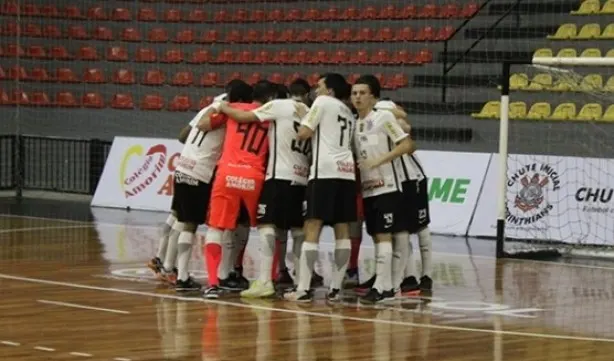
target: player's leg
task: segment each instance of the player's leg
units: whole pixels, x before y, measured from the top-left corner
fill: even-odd
[[[234,232],[234,241],[235,247],[233,248],[234,272],[241,278],[243,274],[243,264],[245,252],[249,237],[250,231],[250,227],[247,213],[243,210],[241,213],[245,212],[245,216],[240,216],[239,221],[237,227]]]
[[[418,189],[417,190],[418,185],[416,180],[409,180],[403,183],[403,193],[405,201],[407,204],[407,226],[406,228],[410,234],[415,233],[419,227],[418,222]],[[419,292],[419,284],[417,279],[415,254],[411,240],[408,244],[409,248],[404,273],[404,277],[401,284],[401,293],[407,295]]]
[[[349,287],[353,287],[357,286],[359,282],[358,273],[358,262],[360,247],[362,240],[362,217],[359,217],[358,221],[350,223],[349,228],[350,237],[351,243],[351,252],[350,259],[344,282],[344,286]]]
[[[418,191],[416,203],[417,203],[417,225],[419,229],[417,233],[422,265],[422,272],[420,280],[420,289],[423,291],[432,291],[432,280],[430,276],[432,273],[432,244],[431,233],[429,228],[430,218],[427,181],[427,178],[424,178],[418,182]]]
[[[273,281],[277,282],[279,277],[284,270],[287,274],[287,268],[286,259],[288,240],[288,229],[276,229],[276,239],[274,255],[273,260],[273,264],[271,276]]]
[[[236,263],[239,256],[241,244],[241,240],[246,240],[248,236],[243,236],[243,229],[247,229],[249,233],[249,226],[236,225],[238,226],[233,230],[229,230],[225,231],[222,240],[222,249],[221,262],[218,271],[219,285],[222,289],[233,292],[239,292],[249,287],[249,283],[246,279],[242,278],[242,266],[237,271]],[[240,255],[242,263],[242,255]],[[241,215],[238,219],[241,220]]]
[[[169,234],[169,238],[165,257],[163,261],[163,267],[159,275],[159,279],[173,285],[175,284],[177,276],[177,270],[176,266],[177,258],[178,239],[180,234],[184,228],[184,224],[178,220],[174,222],[174,223]]]
[[[279,259],[279,270],[276,281],[277,285],[283,287],[289,287],[295,284],[295,283],[289,272],[286,264],[287,242],[287,236],[288,232],[279,229],[289,229],[293,240],[292,253],[295,275],[299,268],[300,255],[305,236],[303,230],[304,220],[307,210],[307,205],[305,200],[306,192],[306,186],[300,185],[290,185],[288,198],[279,201],[285,206],[282,208],[285,218],[279,217],[285,222],[278,224],[277,240],[280,240]],[[312,277],[311,286],[314,287],[314,279],[321,276],[317,275],[314,270]],[[283,241],[286,238],[285,247]]]
[[[171,211],[162,227],[156,256],[149,261],[147,266],[158,276],[161,272],[163,267],[163,260],[165,257],[168,246],[169,236],[173,225],[177,219],[175,210],[175,197],[173,197],[173,206],[171,207]]]

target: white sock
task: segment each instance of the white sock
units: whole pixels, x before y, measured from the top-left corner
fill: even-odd
[[[241,249],[245,248],[248,241],[250,231],[250,227],[245,225],[237,225],[237,227],[234,231],[234,241],[233,254],[232,258],[235,263],[238,257],[239,253]],[[234,262],[232,266],[234,269]]]
[[[330,286],[330,290],[337,289],[341,289],[342,284],[348,267],[351,253],[351,243],[350,239],[341,239],[335,241],[334,261],[333,266],[332,278]]]
[[[159,245],[156,257],[161,260],[165,259],[168,244],[169,236],[173,225],[177,219],[173,214],[169,214],[169,215],[162,228],[162,232],[161,236],[159,240]]]
[[[416,265],[415,256],[413,248],[413,245],[410,238],[408,245],[408,255],[406,264],[404,272],[404,278],[406,278],[412,276],[416,277],[416,271],[415,269]]]
[[[277,229],[275,233],[275,237],[279,244],[278,266],[278,270],[282,270],[287,268],[286,261],[287,248],[288,234],[287,230],[281,230]]]
[[[259,230],[260,237],[259,241],[260,245],[260,250],[259,254],[260,256],[259,279],[262,282],[267,282],[271,281],[271,275],[272,271],[274,254],[275,250],[275,228],[268,226],[264,227],[260,227]]]
[[[222,251],[220,264],[218,268],[218,278],[221,280],[227,279],[232,271],[234,267],[235,257],[236,259],[236,253],[234,252],[235,244],[234,239],[234,235],[232,231],[224,231],[221,242]]]
[[[179,234],[178,241],[178,280],[186,281],[189,276],[188,271],[188,267],[192,249],[192,245],[194,233],[183,231]]]
[[[408,258],[408,254],[410,250],[410,235],[406,231],[401,233],[397,233],[393,235],[393,248],[392,271],[392,283],[393,289],[399,288],[404,278],[404,274]]]
[[[163,264],[164,269],[167,271],[171,271],[175,266],[177,259],[177,244],[179,235],[183,230],[185,226],[184,223],[177,221],[173,225],[169,238],[168,243],[167,250]]]
[[[427,226],[418,233],[419,246],[421,255],[422,271],[422,276],[428,275],[432,275],[432,243],[430,230]]]
[[[293,265],[295,272],[295,283],[296,285],[299,276],[300,266],[300,258],[302,250],[302,245],[304,241],[305,237],[304,231],[298,228],[291,230],[291,234],[293,241],[292,251],[293,257]]]
[[[377,247],[376,268],[376,280],[374,286],[380,293],[393,289],[392,284],[391,276],[392,268],[392,255],[393,251],[391,242],[380,242],[375,244],[376,249]]]
[[[315,263],[318,257],[318,243],[303,242],[301,255],[299,263],[300,272],[298,272],[299,277],[298,282],[297,291],[308,291],[310,288],[311,278]]]

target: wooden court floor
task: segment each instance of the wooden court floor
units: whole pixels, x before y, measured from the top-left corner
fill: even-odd
[[[278,300],[244,301],[233,295],[214,301],[178,296],[171,290],[157,284],[143,265],[154,252],[158,238],[155,224],[116,222],[82,222],[4,215],[0,216],[0,361],[43,360],[226,360],[230,361],[341,360],[414,360],[461,361],[614,360],[614,267],[519,261],[496,262],[490,257],[441,252],[434,254],[435,289],[431,297],[404,298],[379,307],[361,307],[349,291],[343,304],[328,306],[321,296],[313,305],[298,305]],[[253,277],[257,245],[252,236],[245,263],[247,275]],[[366,246],[361,252],[361,262],[365,274],[373,270],[372,248]],[[330,248],[323,244],[318,271],[329,276]],[[193,255],[192,266],[198,279],[204,277],[202,257],[197,249]],[[463,242],[457,238],[445,242]]]

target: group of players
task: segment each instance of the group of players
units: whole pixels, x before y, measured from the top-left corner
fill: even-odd
[[[147,264],[161,280],[173,284],[178,292],[198,290],[202,287],[187,273],[195,231],[203,222],[208,225],[203,250],[208,276],[208,286],[201,294],[206,298],[217,298],[225,290],[241,290],[241,297],[268,297],[275,294],[275,284],[294,285],[284,293],[284,299],[306,303],[313,299],[313,287],[322,284],[322,278],[314,272],[322,226],[333,226],[335,238],[334,260],[327,301],[340,300],[341,290],[349,284],[356,285],[362,302],[375,303],[394,298],[396,294],[431,290],[431,244],[426,176],[415,154],[406,113],[392,101],[380,99],[381,85],[375,76],[363,75],[351,86],[341,74],[329,73],[320,78],[314,91],[315,100],[310,104],[311,89],[305,80],[297,79],[288,87],[262,80],[252,87],[241,80],[230,81],[224,93],[196,115],[179,137],[184,144],[175,172],[172,211],[164,226],[157,255]],[[372,278],[358,286],[358,254],[362,237],[363,220],[375,244],[376,270]],[[250,227],[258,227],[260,247],[258,279],[250,283],[242,276],[241,265]],[[421,278],[417,280],[410,238],[411,233],[418,234],[422,264]],[[294,279],[289,274],[285,262],[289,232],[293,242]]]

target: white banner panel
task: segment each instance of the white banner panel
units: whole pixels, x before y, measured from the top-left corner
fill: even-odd
[[[432,232],[441,234],[466,235],[471,217],[476,206],[481,186],[492,154],[484,153],[475,153],[432,151],[418,151],[417,154],[429,179],[428,185],[430,202],[431,222],[430,228]]]
[[[140,209],[145,210],[165,211],[170,209],[173,191],[173,182],[172,177],[175,167],[175,162],[179,156],[182,146],[177,140],[154,138],[137,138],[115,137],[100,180],[91,204],[93,206]]]
[[[510,155],[508,159],[506,236],[512,238],[560,241],[570,243],[599,244],[614,244],[614,159],[521,155]],[[493,155],[492,161],[488,170],[482,194],[479,200],[474,219],[469,232],[470,236],[496,236],[498,155]]]

